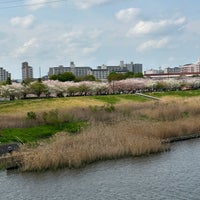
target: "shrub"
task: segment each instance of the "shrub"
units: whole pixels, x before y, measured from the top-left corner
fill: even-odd
[[[27,119],[30,119],[33,120],[31,119],[36,120],[37,116],[36,117],[36,113],[31,111],[32,112],[27,112]]]
[[[45,112],[43,113],[42,116],[43,119],[46,124],[54,125],[58,125],[62,122],[59,120],[58,111],[56,110],[52,110],[48,112],[49,113]]]
[[[107,105],[100,106],[94,105],[96,106],[89,106],[89,108],[92,112],[96,113],[95,112],[103,111],[110,112],[114,112],[115,110],[115,109],[114,105],[110,104],[105,104]]]
[[[110,104],[106,104],[108,105],[104,106],[104,110],[108,112],[114,112],[115,110],[115,109],[114,105]]]

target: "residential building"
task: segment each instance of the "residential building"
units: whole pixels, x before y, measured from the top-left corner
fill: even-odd
[[[179,66],[180,67],[169,68],[171,67],[166,68],[163,70],[160,68],[159,70],[153,69],[145,71],[144,74],[146,77],[157,78],[167,78],[174,77],[172,78],[178,77],[182,75],[189,76],[193,76],[200,75],[200,58],[199,61],[195,64],[191,63]]]
[[[90,67],[84,66],[82,67],[75,67],[73,72],[72,70],[72,73],[77,77],[83,77],[88,75],[92,75],[92,69]]]
[[[128,71],[130,71],[136,73],[142,72],[142,64],[135,64],[132,62],[129,64],[125,64],[124,61],[120,61],[120,64],[115,66],[116,65],[111,66],[101,65],[103,66],[98,66],[97,69],[92,69],[92,68],[88,66],[76,67],[74,63],[75,62],[70,62],[70,66],[68,67],[61,66],[49,68],[48,76],[54,75],[61,74],[65,72],[71,72],[77,77],[82,77],[88,75],[94,75],[95,78],[103,81],[107,79],[107,77],[111,72],[124,73]]]
[[[164,73],[168,74],[173,73],[180,73],[181,71],[180,67],[175,67],[173,68],[169,67],[164,69]]]
[[[109,76],[109,71],[106,69],[93,69],[92,72],[94,77],[98,80],[106,81],[107,79],[108,74]]]
[[[9,78],[11,78],[11,74],[7,71],[1,67],[0,68],[0,81],[5,81]]]
[[[87,75],[91,75],[92,73],[92,68],[90,67],[85,66],[81,67],[76,67],[74,63],[75,62],[70,62],[70,66],[69,67],[65,67],[62,65],[61,65],[57,67],[53,67],[49,68],[48,76],[61,74],[66,72],[70,72],[74,74],[77,77],[82,77]]]
[[[69,67],[65,67],[62,65],[57,66],[59,67],[53,67],[49,68],[48,76],[61,74],[67,72],[71,72],[71,68]]]
[[[186,73],[190,74],[194,73],[192,74],[200,74],[200,58],[196,64],[192,64],[194,63],[187,64],[180,66],[181,73],[184,74],[188,74]]]
[[[135,73],[133,74],[142,73],[143,72],[143,68],[142,64],[136,63],[135,64],[132,62],[129,64],[124,65],[126,66],[128,71]]]
[[[194,72],[194,64],[187,64],[180,66],[180,67],[182,75],[183,74],[185,73],[189,73]]]
[[[123,67],[122,68],[119,64],[119,66],[107,66],[107,69],[109,73],[114,72],[126,72],[127,70],[127,68]]]
[[[146,75],[151,74],[164,74],[164,69],[163,71],[160,67],[159,69],[152,69],[144,71],[145,76]]]
[[[27,62],[23,62],[22,65],[22,81],[26,79],[33,79],[33,68],[27,64],[29,63]]]
[[[180,66],[181,70],[182,75],[183,74],[186,73],[184,74],[191,73],[200,73],[200,63],[196,63],[198,64],[186,64],[182,66]]]
[[[129,63],[124,63],[124,61],[120,61],[120,64],[115,66],[105,66],[107,65],[98,66],[98,69],[107,69],[109,73],[111,72],[115,72],[124,73],[129,71],[130,72],[137,73],[141,73],[143,72],[143,68],[142,64],[136,63],[134,64],[133,62]]]

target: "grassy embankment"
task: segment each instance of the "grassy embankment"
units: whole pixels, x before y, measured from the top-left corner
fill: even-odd
[[[56,169],[60,167],[79,167],[87,163],[93,162],[97,160],[110,159],[127,156],[139,156],[161,151],[165,148],[161,140],[177,136],[200,133],[200,124],[199,120],[200,114],[200,91],[183,91],[185,92],[163,93],[160,101],[145,100],[144,98],[130,95],[87,97],[83,97],[28,101],[8,102],[0,105],[1,125],[0,140],[10,134],[4,134],[4,131],[13,130],[13,135],[17,136],[17,130],[25,131],[34,136],[39,135],[44,135],[42,131],[38,130],[39,134],[34,133],[32,129],[40,127],[45,127],[45,129],[52,131],[50,135],[55,135],[47,140],[43,140],[35,145],[23,145],[19,154],[23,157],[23,170],[39,170]],[[37,117],[36,119],[27,119],[26,113],[31,111],[35,113]],[[73,134],[69,134],[70,130],[66,127],[67,125],[73,127]],[[25,141],[25,136],[18,136]],[[9,120],[7,124],[4,119]],[[21,129],[14,128],[19,126]],[[18,110],[19,114],[15,115]],[[35,141],[35,139],[29,141]],[[10,129],[5,128],[10,127]]]

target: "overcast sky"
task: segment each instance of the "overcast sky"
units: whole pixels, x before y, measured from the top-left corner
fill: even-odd
[[[0,67],[4,68],[12,74],[12,78],[21,78],[21,63],[27,61],[34,70],[34,77],[39,77],[39,66],[43,75],[47,75],[49,67],[54,67],[60,65],[69,66],[70,61],[74,61],[76,66],[88,66],[95,68],[99,65],[105,64],[110,65],[118,65],[121,60],[124,60],[126,64],[132,61],[136,63],[142,63],[144,70],[152,68],[165,67],[173,67],[188,63],[196,63],[200,55],[200,0],[93,0],[0,0]]]

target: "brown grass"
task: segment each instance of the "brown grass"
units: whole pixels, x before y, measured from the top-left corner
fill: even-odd
[[[71,136],[66,133],[59,133],[49,140],[42,142],[35,148],[31,148],[27,146],[23,146],[20,153],[23,157],[23,170],[39,170],[56,169],[60,167],[79,167],[85,164],[93,162],[98,160],[111,159],[127,156],[131,156],[148,155],[148,154],[162,151],[165,147],[163,143],[162,144],[163,139],[180,136],[200,133],[200,98],[192,98],[182,99],[178,98],[168,99],[165,98],[160,101],[150,101],[142,103],[132,102],[117,104],[114,111],[110,111],[99,105],[96,107],[74,108],[57,110],[60,114],[60,118],[65,119],[68,114],[79,120],[84,119],[89,121],[91,126],[87,130],[83,130],[79,135]]]
[[[112,125],[99,124],[94,126],[80,134],[74,137],[69,136],[65,133],[60,133],[53,137],[50,143],[46,144],[42,143],[35,149],[31,149],[28,153],[24,153],[23,170],[38,170],[55,169],[61,167],[79,167],[87,163],[93,162],[97,160],[112,159],[127,156],[132,156],[147,155],[151,153],[158,152],[163,150],[163,146],[160,139],[155,137],[142,134],[137,126],[134,130],[129,126],[131,122],[123,122],[123,123]]]
[[[172,121],[180,119],[193,117],[198,116],[200,115],[200,98],[194,97],[192,98],[183,99],[177,98],[164,98],[160,101],[152,101],[141,103],[135,103],[120,105],[118,106],[119,110],[125,114],[133,117],[136,119],[145,119],[157,121]]]
[[[167,147],[162,142],[163,139],[200,132],[200,127],[198,119],[193,118],[188,121],[187,119],[167,122],[158,122],[154,123],[142,121],[134,121],[130,119],[127,119],[118,123],[109,125],[100,123],[98,124],[93,124],[89,129],[85,130],[80,134],[76,136],[70,136],[65,133],[60,133],[56,135],[47,143],[41,143],[37,148],[29,149],[28,154],[27,151],[22,150],[24,159],[23,162],[23,170],[39,170],[56,169],[62,167],[79,167],[85,164],[93,162],[98,160],[113,159],[128,156],[139,156],[162,151]]]

